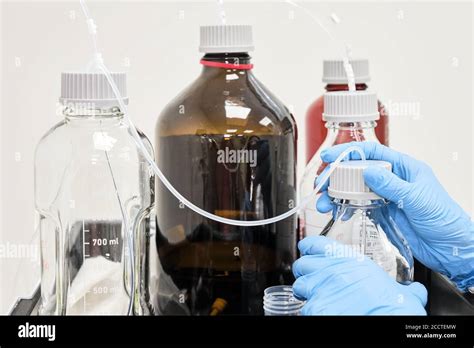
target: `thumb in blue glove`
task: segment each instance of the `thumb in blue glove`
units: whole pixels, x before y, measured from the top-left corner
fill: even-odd
[[[357,253],[350,246],[341,244],[329,238],[321,236],[306,237],[298,244],[302,257],[293,264],[293,273],[297,279],[293,285],[293,290],[296,297],[308,300],[301,312],[304,315],[426,315],[425,307],[427,299],[427,290],[419,283],[412,283],[408,285],[399,284],[380,267],[369,258]]]

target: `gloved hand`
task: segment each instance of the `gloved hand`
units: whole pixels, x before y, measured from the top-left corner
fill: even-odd
[[[293,285],[293,291],[296,297],[307,299],[306,303],[300,312],[304,315],[426,315],[425,307],[427,300],[427,292],[423,285],[416,282],[406,285],[400,284],[369,258],[355,252],[351,246],[341,244],[329,238],[321,236],[314,236],[303,239],[298,246],[302,256],[293,264],[293,273],[297,279]]]
[[[380,196],[390,201],[389,210],[392,217],[409,243],[415,257],[426,266],[447,276],[464,292],[469,287],[474,286],[474,225],[470,218],[456,202],[451,198],[438,181],[431,169],[427,164],[374,142],[355,142],[335,146],[322,152],[321,157],[324,162],[331,163],[349,146],[359,146],[364,152],[367,159],[388,161],[392,164],[393,173],[376,166],[368,167],[364,172],[364,178],[367,186]],[[326,190],[317,202],[317,209],[322,213],[328,212],[333,208]],[[352,152],[351,159],[360,159],[360,154]]]

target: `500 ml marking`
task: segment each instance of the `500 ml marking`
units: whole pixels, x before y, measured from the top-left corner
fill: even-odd
[[[96,286],[92,288],[92,293],[97,294],[115,294],[119,292],[119,288],[116,286],[108,287],[110,286]]]

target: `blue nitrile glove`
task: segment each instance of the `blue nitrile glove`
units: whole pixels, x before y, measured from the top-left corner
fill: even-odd
[[[393,173],[375,165],[364,170],[364,178],[367,186],[380,196],[390,201],[389,212],[407,240],[416,258],[426,266],[447,276],[463,291],[474,285],[474,225],[467,213],[451,198],[438,181],[430,167],[422,162],[374,142],[358,143],[353,142],[332,147],[322,152],[321,157],[324,162],[331,163],[349,146],[360,146],[369,160],[382,160],[390,162],[393,168]],[[321,212],[329,212],[332,208],[331,202],[326,190],[317,203],[317,209]],[[360,159],[360,155],[354,152],[349,156],[353,159]]]
[[[357,253],[351,246],[341,244],[329,238],[321,236],[314,236],[303,239],[298,246],[302,256],[293,264],[293,273],[297,279],[293,285],[293,291],[296,297],[307,299],[307,303],[303,307],[301,313],[306,315],[426,315],[425,307],[427,300],[427,292],[423,285],[416,282],[406,285],[400,284],[369,258]]]

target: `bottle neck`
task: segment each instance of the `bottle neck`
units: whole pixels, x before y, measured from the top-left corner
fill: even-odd
[[[326,124],[326,128],[328,128],[328,138],[332,132],[332,136],[337,136],[338,133],[347,133],[356,132],[360,135],[365,134],[364,138],[369,141],[373,140],[376,141],[375,128],[377,124],[376,121],[349,122],[343,122],[327,121]],[[327,84],[325,88],[327,92],[340,91],[348,91],[350,87],[346,84]],[[364,83],[357,83],[356,86],[356,90],[365,90],[369,87]],[[359,139],[354,138],[355,142]]]
[[[67,122],[83,122],[87,121],[87,123],[99,122],[102,123],[120,123],[123,119],[123,114],[119,107],[115,106],[109,107],[96,107],[91,104],[70,104],[64,106],[63,114]]]
[[[378,142],[378,140],[375,132],[376,122],[374,121],[363,121],[361,122],[326,122],[326,127],[328,130],[325,142],[327,146],[331,146],[337,144],[355,141],[373,141]]]
[[[340,130],[344,131],[351,130],[355,130],[368,131],[373,130],[376,126],[376,121],[371,121],[349,122],[341,122],[329,121],[327,122],[326,123],[326,127],[330,130],[334,130],[338,131]]]
[[[327,92],[340,91],[347,91],[350,89],[349,88],[348,84],[328,84],[324,87]],[[368,89],[368,85],[365,83],[356,83],[356,90],[366,90]]]
[[[385,207],[388,203],[383,198],[370,200],[364,199],[338,199],[334,198],[333,201],[337,208],[340,209],[344,207],[348,208],[359,209],[374,209],[381,208]]]
[[[239,75],[249,75],[253,73],[251,71],[253,67],[251,63],[251,58],[248,53],[242,52],[238,53],[209,53],[205,54],[201,60],[201,64],[203,65],[202,75],[207,76],[225,75],[239,73]]]

